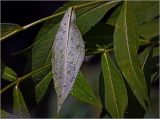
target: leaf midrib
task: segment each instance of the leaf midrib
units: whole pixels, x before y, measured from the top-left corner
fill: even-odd
[[[124,17],[125,15],[124,19],[125,18],[124,22],[125,30],[125,34],[126,40],[127,50],[129,57],[129,61],[131,65],[131,67],[133,70],[133,72],[136,78],[136,80],[135,80],[139,88],[142,92],[141,92],[143,96],[143,100],[144,98],[144,96],[143,91],[141,87],[137,81],[138,80],[139,82],[139,79],[136,74],[135,71],[134,67],[133,66],[131,57],[129,44],[128,41],[129,41],[128,36],[127,22],[127,17],[126,19],[127,15],[127,13],[126,6],[124,12],[125,12]],[[136,91],[135,89],[134,91]],[[126,5],[127,5],[127,4],[126,3]]]

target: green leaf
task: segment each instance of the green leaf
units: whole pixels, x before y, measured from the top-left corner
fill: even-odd
[[[11,68],[7,66],[2,62],[1,63],[1,68],[2,66],[1,72],[2,78],[9,81],[15,81],[17,79],[17,75]]]
[[[127,106],[128,101],[127,92],[125,86],[125,84],[121,75],[121,73],[120,73],[115,65],[108,54],[107,53],[103,53],[101,59],[102,60],[101,63],[104,80],[105,88],[105,105],[111,116],[111,117],[116,118],[123,118],[125,110]]]
[[[13,108],[13,112],[16,116],[17,115],[24,117],[29,117],[29,113],[26,105],[23,97],[19,89],[18,85],[17,84],[14,88],[13,93],[13,102],[14,100]]]
[[[11,113],[4,111],[6,110],[1,109],[0,112],[1,110],[0,115],[1,113],[0,117],[3,118],[9,118],[10,116],[10,119],[13,115]]]
[[[157,1],[133,1],[132,4],[133,4],[134,12],[136,15],[136,19],[137,17],[138,24],[143,24],[141,23],[147,22],[158,16],[159,16],[159,2]]]
[[[153,47],[153,57],[158,56],[159,56],[159,52],[160,48],[159,47],[155,47],[154,49]]]
[[[42,29],[45,28],[45,34],[40,32],[39,33],[38,37],[37,42],[34,46],[32,50],[32,69],[35,69],[46,64],[51,62],[51,50],[52,46],[59,23],[58,24],[54,24],[54,21],[51,28],[49,24],[49,26],[48,28],[43,26]],[[77,25],[80,30],[82,35],[84,34],[93,26],[98,22],[99,22],[101,18],[105,15],[106,12],[118,3],[118,1],[114,1],[112,2],[108,2],[104,4],[101,3],[94,5],[89,6],[89,8],[82,8],[79,14],[79,10],[76,11],[77,19],[76,24],[77,22]],[[43,77],[50,69],[44,73],[40,74],[39,77]],[[83,12],[81,11],[84,10]],[[43,29],[42,31],[44,31]]]
[[[151,66],[152,68],[152,61],[153,47],[151,46],[147,48],[140,54],[139,59],[141,63],[142,68],[144,72],[146,83],[147,81],[148,93],[149,94],[150,94],[149,91],[150,93],[151,76],[152,70]]]
[[[124,2],[123,6],[117,20],[114,35],[114,49],[116,58],[119,66],[132,91],[141,105],[142,105],[145,110],[146,108],[146,102],[149,106],[149,97],[148,97],[146,81],[145,82],[144,74],[137,56],[138,45],[140,45],[136,42],[138,42],[139,38],[136,31],[136,21],[134,16],[133,16],[131,4],[128,2]]]
[[[110,16],[107,20],[106,23],[110,25],[115,26],[117,19],[118,16],[121,10],[122,6],[120,3],[114,10]]]
[[[139,32],[141,36],[145,38],[147,40],[149,40],[159,35],[159,19],[156,19],[152,20],[146,23],[141,25],[139,28]]]
[[[7,35],[13,32],[15,32],[19,30],[24,29],[22,27],[16,24],[8,23],[2,23],[0,24],[1,26],[1,34],[0,38],[6,37]]]
[[[79,73],[77,77],[74,85],[71,92],[69,93],[73,96],[79,100],[80,100],[87,103],[92,104],[96,106],[100,107],[100,103],[96,97],[91,87],[87,81],[85,77],[82,73]],[[37,103],[40,102],[40,101],[43,97],[45,94],[47,90],[48,86],[50,83],[52,79],[52,75],[51,70],[36,86],[35,91],[36,89],[36,99]]]
[[[44,96],[52,79],[52,72],[50,71],[36,86],[35,88],[36,102],[39,103]]]
[[[151,20],[159,15],[158,8],[158,2],[156,1],[132,1],[133,10],[137,19],[138,24],[142,24],[143,22],[147,22]],[[121,9],[122,5],[117,6],[116,8],[108,19],[107,19],[106,23],[111,25],[115,25],[116,22]]]
[[[87,81],[87,80],[84,75],[80,72],[79,73],[75,81],[75,83],[70,93],[70,94],[79,100],[80,100],[87,103],[94,105],[98,107],[102,106],[101,105],[99,101],[95,95],[93,91],[91,86],[90,85]]]

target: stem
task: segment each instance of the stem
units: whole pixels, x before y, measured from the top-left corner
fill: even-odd
[[[87,57],[89,55],[91,55],[100,54],[106,52],[104,53],[112,52],[114,49],[113,48],[109,49],[100,48],[92,52],[86,52]]]
[[[27,74],[19,78],[17,78],[17,80],[11,83],[5,87],[1,90],[0,89],[0,94],[1,94],[7,90],[11,87],[18,83],[19,83],[24,80],[36,73],[47,68],[48,67],[52,65],[50,64],[46,64],[48,65],[45,65]]]
[[[160,43],[159,41],[155,41],[147,40],[140,39],[140,43],[141,41],[140,45],[159,45]]]
[[[31,28],[31,27],[43,22],[52,18],[57,17],[65,13],[66,10],[63,11],[56,14],[54,14],[50,16],[43,18],[29,24],[22,27],[22,29],[18,29],[9,34],[4,36],[5,37],[0,38],[1,41],[14,35],[20,32],[21,31],[23,31],[29,28]],[[92,2],[80,5],[74,6],[74,8],[75,10],[85,7],[96,4],[96,3],[101,2],[105,2],[103,1],[95,1],[97,2]],[[113,2],[115,2],[114,0]]]

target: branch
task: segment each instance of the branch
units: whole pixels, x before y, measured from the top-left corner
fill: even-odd
[[[48,65],[45,65],[27,74],[19,78],[17,78],[17,80],[11,83],[5,87],[1,90],[0,89],[0,94],[1,94],[7,90],[11,87],[18,83],[19,83],[26,79],[34,74],[47,68],[52,65],[50,64],[46,64]]]
[[[54,14],[50,16],[46,17],[36,21],[22,27],[22,29],[20,29],[16,30],[9,34],[1,38],[0,37],[0,41],[1,41],[10,37],[20,32],[32,27],[38,24],[50,19],[53,18],[57,17],[64,14],[66,10],[63,11],[56,14]],[[105,2],[103,1],[95,1],[97,2],[92,2],[80,5],[74,6],[73,6],[75,10],[85,7],[96,4],[96,3],[101,2]],[[114,0],[113,2],[115,2]]]

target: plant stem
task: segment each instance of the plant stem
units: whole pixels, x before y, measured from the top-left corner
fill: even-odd
[[[45,65],[27,74],[19,78],[17,78],[17,80],[11,83],[5,87],[1,90],[0,89],[0,94],[1,94],[7,90],[11,87],[18,83],[19,83],[24,80],[36,73],[45,69],[49,67],[50,66],[52,65],[50,64],[46,64],[48,65]]]
[[[52,18],[57,17],[64,14],[66,10],[63,11],[56,14],[54,14],[50,16],[43,18],[29,24],[22,27],[22,29],[18,29],[5,36],[1,38],[0,37],[0,41],[1,41],[14,35],[20,32],[21,31],[23,31],[29,28],[31,28],[31,27],[43,22]],[[96,2],[92,2],[80,5],[74,6],[74,8],[75,10],[85,7],[96,4],[96,3],[101,2],[105,2],[103,1],[94,1]],[[114,0],[113,2],[115,2]]]

